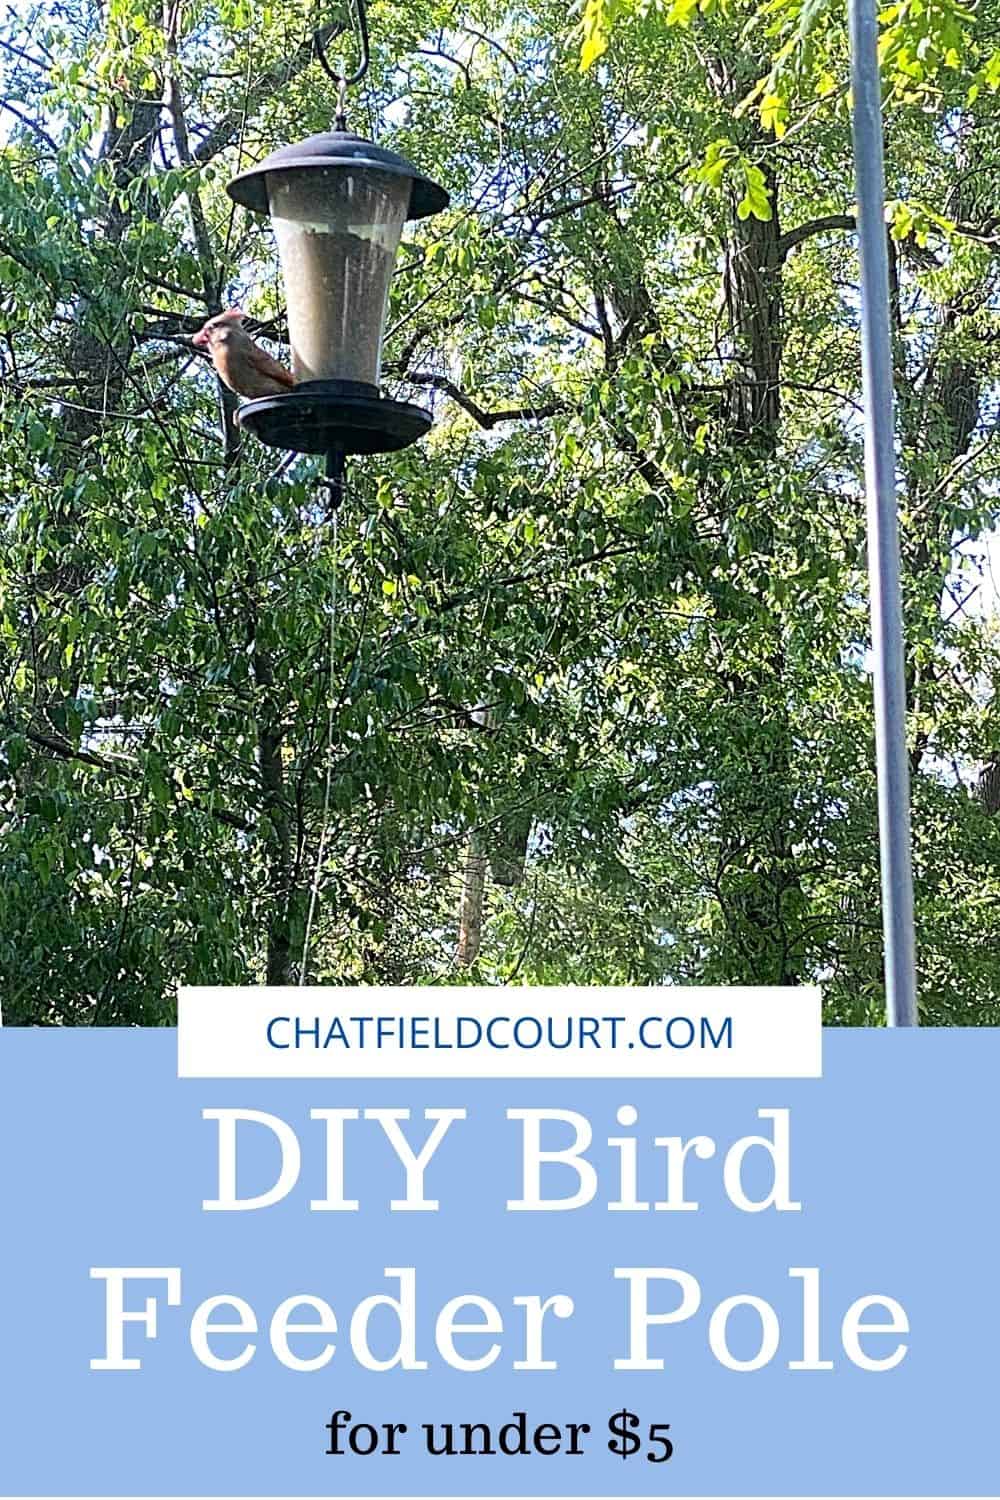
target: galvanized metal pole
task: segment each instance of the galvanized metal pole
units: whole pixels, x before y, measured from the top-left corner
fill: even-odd
[[[910,787],[905,732],[905,682],[898,519],[896,501],[892,363],[887,247],[884,208],[884,164],[875,0],[848,0],[852,59],[853,127],[861,269],[861,311],[869,572],[870,582],[887,1021],[890,1026],[917,1026],[910,832]]]

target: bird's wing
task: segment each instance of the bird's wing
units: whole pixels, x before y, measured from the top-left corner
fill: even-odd
[[[251,341],[247,356],[255,371],[260,375],[277,381],[290,389],[295,385],[294,379],[290,371],[258,345]]]

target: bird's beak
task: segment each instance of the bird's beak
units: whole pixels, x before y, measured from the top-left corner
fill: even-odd
[[[201,348],[207,347],[209,343],[209,336],[206,328],[202,328],[192,336],[191,342],[193,346]]]

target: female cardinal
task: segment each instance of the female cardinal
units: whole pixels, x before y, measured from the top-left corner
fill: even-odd
[[[208,349],[219,377],[231,391],[248,399],[285,393],[295,385],[292,374],[258,345],[242,328],[246,315],[240,308],[232,308],[210,319],[192,337],[193,346]]]

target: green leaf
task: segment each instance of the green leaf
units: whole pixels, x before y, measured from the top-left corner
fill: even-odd
[[[586,72],[607,50],[614,13],[617,8],[616,0],[586,0],[582,21],[582,41],[580,57],[580,72]]]

